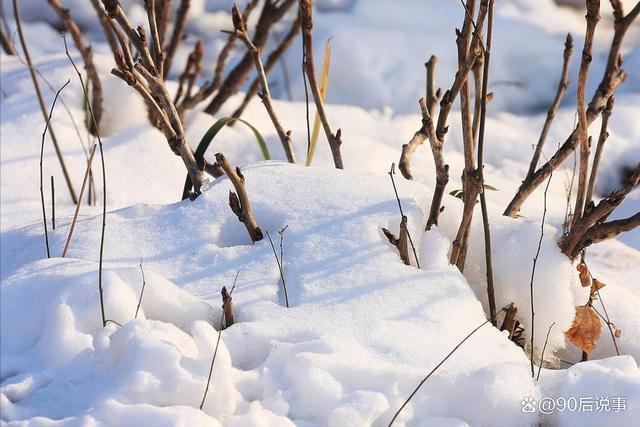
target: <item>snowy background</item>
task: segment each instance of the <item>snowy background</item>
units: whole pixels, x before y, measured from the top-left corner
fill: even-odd
[[[326,39],[333,36],[327,110],[334,127],[343,129],[344,172],[335,170],[323,135],[312,168],[285,164],[279,140],[261,102],[253,100],[244,116],[263,133],[275,161],[264,162],[250,132],[239,126],[224,129],[206,155],[221,151],[243,170],[258,224],[277,238],[284,225],[284,265],[290,308],[286,308],[278,269],[268,239],[254,244],[228,206],[229,180],[216,178],[198,200],[179,202],[186,171],[159,131],[149,125],[142,100],[124,83],[108,74],[114,61],[87,0],[65,0],[65,5],[91,38],[104,87],[105,109],[102,128],[108,182],[104,281],[107,318],[121,323],[101,327],[97,277],[102,206],[83,205],[67,258],[60,258],[73,212],[51,142],[45,144],[44,177],[55,176],[57,228],[49,234],[53,258],[47,259],[43,241],[38,168],[43,122],[28,71],[18,59],[1,53],[0,109],[0,242],[1,246],[0,407],[2,424],[21,426],[216,426],[384,426],[419,382],[465,335],[487,318],[482,225],[474,222],[465,276],[448,264],[448,251],[461,217],[462,201],[447,196],[439,228],[423,233],[435,179],[429,147],[418,148],[413,160],[414,182],[395,178],[423,269],[403,265],[380,228],[399,229],[397,204],[387,172],[420,124],[417,100],[424,95],[424,63],[432,53],[439,57],[437,84],[446,89],[456,68],[454,31],[463,20],[463,8],[456,0],[317,0],[314,31],[318,59]],[[421,389],[396,422],[400,425],[473,426],[553,425],[634,426],[640,416],[640,229],[588,249],[587,261],[593,274],[608,285],[600,293],[613,323],[622,331],[616,352],[606,327],[589,361],[577,364],[581,353],[563,336],[574,318],[574,307],[588,300],[574,267],[555,244],[565,215],[566,189],[574,159],[570,156],[565,169],[554,173],[548,194],[549,209],[536,278],[534,354],[538,361],[549,327],[553,323],[545,353],[547,365],[536,382],[531,378],[528,355],[492,326],[482,327]],[[577,70],[584,31],[584,11],[548,0],[497,0],[490,86],[495,96],[488,109],[485,180],[499,191],[487,192],[492,229],[497,306],[514,302],[527,335],[531,329],[529,279],[540,231],[543,201],[542,188],[529,197],[518,220],[501,215],[524,176],[560,74],[563,44],[567,31],[575,37],[570,85],[547,140],[544,156],[552,154],[574,126]],[[618,91],[596,193],[600,197],[621,184],[621,169],[640,163],[640,27],[635,23],[627,36],[622,56],[630,77]],[[83,96],[56,29],[56,17],[44,0],[20,0],[26,35],[35,64],[56,89],[71,79],[61,96],[79,124],[83,119]],[[205,73],[210,75],[225,38],[219,31],[231,28],[230,0],[192,0],[187,39],[176,56],[170,90],[194,42],[202,39],[207,49]],[[304,158],[306,147],[304,89],[300,72],[301,48],[299,39],[285,55],[294,100],[288,101],[279,66],[269,75],[276,107],[285,128],[291,128],[297,158]],[[619,412],[555,411],[549,415],[522,412],[523,398],[625,397],[627,407]],[[59,104],[52,119],[74,182],[81,183],[86,157],[68,115]],[[230,285],[240,271],[233,296],[236,324],[223,332],[205,406],[199,410],[220,325],[220,288]],[[589,97],[599,82],[613,32],[610,5],[603,1],[588,89]],[[461,188],[462,156],[459,115],[452,112],[444,156],[451,168],[449,190]],[[191,110],[185,117],[187,136],[193,148],[217,117]],[[640,190],[630,194],[616,214],[622,218],[640,210]],[[135,24],[146,21],[141,1],[122,1]],[[146,275],[145,294],[137,320],[133,320],[142,284],[140,262]],[[231,114],[244,96],[239,93],[224,106],[219,117]],[[2,2],[9,25],[13,28],[11,2]],[[43,85],[47,106],[55,93]]]

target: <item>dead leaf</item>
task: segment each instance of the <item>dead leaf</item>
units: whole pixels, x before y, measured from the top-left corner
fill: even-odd
[[[588,268],[587,268],[586,264],[582,263],[579,263],[576,268],[579,272],[579,276],[581,283],[583,287],[589,287],[591,284],[591,282]]]
[[[591,289],[591,295],[595,294],[597,292],[605,286],[607,286],[605,284],[594,278],[592,282]]]
[[[601,323],[599,318],[595,311],[590,306],[576,306],[576,314],[572,326],[565,334],[568,339],[575,345],[587,353],[591,352],[596,347],[601,331]]]
[[[621,334],[622,331],[620,329],[616,329],[614,334],[616,338],[620,338]]]

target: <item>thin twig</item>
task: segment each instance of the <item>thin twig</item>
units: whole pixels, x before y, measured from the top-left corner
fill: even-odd
[[[47,254],[47,257],[50,258],[50,251],[49,244],[47,223],[45,205],[43,185],[43,158],[45,139],[50,122],[52,118],[53,111],[60,93],[70,82],[70,80],[66,80],[68,81],[57,91],[51,106],[47,119],[45,123],[45,127],[43,131],[41,140],[40,159],[39,165],[40,177],[40,191],[42,211],[43,219],[43,223],[45,235],[45,242]]]
[[[622,58],[621,53],[623,41],[627,31],[633,22],[640,14],[640,2],[638,2],[627,15],[623,15],[620,1],[612,2],[614,6],[614,33],[607,60],[607,64],[602,79],[589,104],[586,113],[587,126],[593,122],[605,106],[610,97],[626,79],[627,73],[622,68]],[[504,215],[512,217],[516,217],[526,199],[542,184],[552,171],[558,168],[575,150],[578,140],[578,132],[575,128],[553,156],[530,177],[524,180],[517,192],[505,210]]]
[[[106,221],[106,201],[107,197],[106,174],[102,140],[98,130],[96,135],[100,152],[102,173],[103,201],[101,232],[99,260],[99,270],[98,275],[100,300],[103,328],[106,324],[103,291],[103,264],[104,244]],[[92,122],[96,130],[100,129],[94,115],[93,108],[89,101],[89,97],[85,83],[80,72],[72,58],[69,52],[65,36],[63,36],[66,55],[75,70],[82,87],[85,101],[88,103],[88,107]],[[88,170],[90,170],[90,163],[88,163]]]
[[[571,35],[569,32],[566,37],[565,46],[563,56],[563,63],[561,77],[557,89],[556,94],[551,106],[548,111],[544,125],[542,130],[531,161],[527,175],[527,179],[535,173],[542,150],[552,123],[554,119],[560,103],[569,85],[568,72],[573,49],[573,40]]]
[[[173,60],[175,54],[179,45],[183,38],[186,27],[188,13],[190,6],[190,0],[182,0],[177,11],[172,36],[169,44],[165,52],[163,63],[157,62],[161,76],[165,77],[168,76]],[[151,13],[151,8],[148,8],[148,13]]]
[[[390,177],[398,205],[401,216],[401,218],[405,218],[405,216],[401,204],[394,178],[395,172],[395,163],[392,163],[390,171],[388,173]],[[418,269],[420,269],[420,263],[418,258],[416,249],[412,239],[409,231],[407,226],[407,234],[409,242],[411,245],[414,256]]]
[[[605,143],[609,135],[607,128],[609,119],[611,116],[615,100],[613,94],[609,99],[605,108],[602,113],[602,120],[601,127],[592,165],[591,172],[588,184],[585,202],[585,206],[587,206],[593,201],[593,194],[597,177],[600,161]]]
[[[606,318],[601,315],[592,305],[592,307],[605,322],[609,330],[617,355],[619,356],[620,352],[618,346],[616,337],[611,327],[614,324],[610,320],[609,316],[603,301],[599,289],[596,294],[601,304],[605,314]]]
[[[94,64],[91,46],[87,46],[84,42],[80,28],[72,17],[69,10],[63,7],[59,0],[47,0],[49,4],[58,16],[71,36],[76,48],[80,54],[84,63],[84,69],[86,70],[88,82],[91,90],[91,98],[86,101],[91,102],[96,122],[99,126],[102,118],[103,104],[102,85],[96,68]],[[92,125],[91,121],[87,120],[89,126],[87,126],[92,135],[96,135],[99,130]]]
[[[202,410],[204,406],[211,380],[214,366],[220,342],[223,329],[224,313],[224,306],[223,308],[223,312],[221,315],[220,326],[219,326],[217,339],[211,363],[206,386],[201,403],[200,404],[199,409]],[[235,288],[237,280],[240,270],[238,270],[235,276],[232,287],[228,295],[231,296]]]
[[[50,176],[51,188],[51,206],[52,216],[51,220],[52,224],[52,229],[55,230],[56,228],[55,206],[55,189],[54,176],[52,175]]]
[[[532,378],[534,377],[534,363],[533,359],[534,351],[534,337],[535,325],[534,321],[535,317],[534,306],[534,281],[537,264],[544,235],[544,228],[547,209],[547,194],[553,174],[550,174],[544,193],[543,212],[541,223],[541,231],[535,255],[533,259],[533,263],[530,281],[530,297],[531,319],[530,342],[530,349],[531,353],[530,362]]]
[[[135,313],[134,319],[137,319],[138,314],[143,298],[146,283],[144,270],[142,264],[142,260],[140,260],[140,264],[139,265],[142,277],[142,284],[141,291],[139,299]]]
[[[14,15],[19,38],[25,58],[31,77],[42,115],[46,123],[47,119],[47,110],[45,106],[44,101],[36,75],[34,66],[30,56],[27,44],[24,37],[18,4],[17,0],[13,0]],[[64,176],[67,187],[73,203],[77,202],[76,194],[69,174],[57,139],[51,125],[48,125],[48,131],[50,136],[60,165]]]
[[[287,227],[286,225],[283,229],[278,231],[280,235],[280,257],[279,259],[270,234],[268,230],[266,232],[269,241],[273,251],[277,264],[279,271],[280,277],[282,282],[285,302],[285,307],[289,308],[288,292],[287,290],[286,283],[283,271],[283,234]]]
[[[482,187],[480,198],[484,233],[486,276],[487,280],[487,290],[490,312],[490,317],[493,325],[497,326],[492,264],[491,244],[488,212],[486,198],[486,192],[484,188],[483,163],[484,143],[486,114],[487,94],[490,54],[492,42],[493,12],[494,0],[488,0],[487,36],[484,53],[482,92],[482,101],[480,115],[479,134],[477,152],[477,175]]]
[[[536,381],[539,381],[540,376],[543,363],[544,363],[544,355],[548,341],[551,330],[555,324],[555,322],[553,322],[550,326],[547,332],[545,340],[543,347],[539,367],[538,365],[538,370],[536,378]],[[532,356],[533,358],[533,353]]]
[[[390,427],[394,422],[405,407],[414,396],[428,379],[433,375],[438,368],[443,365],[445,361],[455,353],[461,345],[485,325],[491,321],[491,319],[487,319],[468,334],[435,366],[423,379],[413,391],[409,397],[405,401],[394,415],[388,425]],[[508,307],[505,307],[500,310],[500,312],[504,311]]]

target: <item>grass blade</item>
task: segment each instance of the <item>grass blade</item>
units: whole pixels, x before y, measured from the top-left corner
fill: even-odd
[[[251,130],[255,137],[259,147],[265,160],[270,160],[271,158],[268,148],[264,139],[258,130],[246,120],[240,118],[224,117],[214,123],[207,131],[202,138],[194,154],[197,161],[201,161],[204,157],[204,155],[213,140],[222,129],[231,122],[238,121],[246,125]],[[187,199],[192,188],[192,183],[190,177],[187,175],[183,189],[182,200]]]
[[[325,48],[324,59],[322,72],[320,92],[323,102],[325,101],[327,89],[329,73],[331,50],[330,39],[326,42]],[[312,162],[315,152],[319,135],[321,121],[317,112],[316,112],[314,120],[313,128],[310,143],[307,154],[305,165],[310,166]]]

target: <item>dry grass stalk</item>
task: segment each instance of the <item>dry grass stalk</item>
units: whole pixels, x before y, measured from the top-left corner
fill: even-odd
[[[75,45],[83,60],[88,79],[91,89],[91,98],[90,100],[97,125],[98,127],[101,122],[103,110],[102,106],[103,102],[102,87],[98,72],[93,61],[93,53],[91,47],[85,44],[80,28],[71,16],[69,9],[63,7],[60,0],[47,0],[49,4],[61,20],[66,30],[70,34]],[[92,121],[88,120],[89,125],[88,128],[92,135],[96,135],[98,131],[93,125]]]
[[[303,70],[308,80],[311,91],[316,107],[317,112],[321,122],[330,147],[335,167],[338,169],[343,169],[343,162],[340,149],[342,143],[341,136],[341,129],[338,129],[334,135],[327,116],[316,76],[313,54],[313,36],[312,32],[313,24],[313,19],[312,14],[313,4],[312,0],[300,0],[301,25],[303,42]]]
[[[295,163],[296,161],[291,139],[291,131],[285,131],[276,114],[272,101],[264,67],[262,63],[260,52],[250,39],[243,19],[238,8],[234,5],[232,10],[232,14],[234,29],[234,35],[246,46],[248,51],[253,59],[254,63],[262,89],[260,97],[281,141],[288,162]]]
[[[622,68],[622,62],[621,51],[624,38],[631,25],[640,13],[640,1],[636,4],[628,14],[624,15],[621,0],[612,0],[615,21],[614,26],[614,35],[609,52],[606,67],[601,81],[586,110],[586,126],[590,125],[605,107],[608,100],[627,77],[627,73]],[[517,216],[522,205],[531,193],[545,181],[553,170],[557,169],[571,154],[575,149],[579,141],[578,134],[578,129],[574,129],[569,136],[552,157],[531,176],[525,179],[514,197],[505,210],[504,215],[513,217]]]
[[[181,157],[193,184],[195,195],[200,194],[203,178],[204,165],[199,165],[194,156],[193,152],[187,143],[185,133],[180,116],[160,74],[160,64],[156,63],[151,52],[160,52],[157,39],[152,39],[152,44],[157,45],[150,50],[147,43],[146,35],[142,28],[134,29],[118,0],[102,0],[109,17],[117,22],[119,27],[113,26],[120,43],[120,49],[116,56],[117,68],[112,69],[112,73],[123,80],[143,96],[157,122],[158,127],[162,130],[173,152]],[[137,64],[133,62],[133,56],[129,49],[129,41],[133,44],[139,56]],[[144,6],[151,17],[153,1],[147,1]],[[149,19],[150,26],[155,26],[155,20]],[[154,29],[150,32],[154,34],[158,31]]]
[[[48,121],[47,109],[46,109],[38,81],[36,76],[36,72],[24,36],[21,23],[20,13],[17,0],[13,0],[13,4],[14,16],[19,37],[19,38],[32,81],[44,121]],[[52,126],[50,123],[47,127],[60,165],[64,176],[67,187],[73,203],[77,203],[77,197],[72,183],[57,139]]]
[[[217,153],[215,156],[217,164],[222,168],[230,180],[236,191],[236,193],[229,191],[229,203],[232,210],[238,218],[245,226],[253,242],[262,240],[263,236],[261,229],[257,225],[255,217],[252,210],[248,195],[246,191],[244,177],[237,166],[234,170],[222,153]]]
[[[89,178],[91,169],[91,165],[97,148],[97,144],[94,144],[91,149],[87,160],[87,164],[84,176],[80,190],[78,201],[76,204],[73,217],[70,225],[68,234],[63,250],[61,257],[66,257],[78,218],[80,207],[82,203],[85,188]]]
[[[410,265],[408,245],[407,217],[403,215],[400,224],[400,230],[399,237],[396,237],[391,231],[386,228],[382,228],[383,232],[391,244],[397,248],[401,259],[405,265]]]
[[[527,179],[535,173],[542,150],[552,123],[555,117],[559,105],[569,85],[568,72],[573,49],[573,40],[571,34],[567,34],[563,56],[563,63],[561,76],[553,102],[547,113],[546,119],[533,155],[527,175]]]

